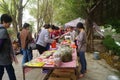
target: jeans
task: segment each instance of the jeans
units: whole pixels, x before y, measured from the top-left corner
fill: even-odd
[[[50,48],[50,43],[47,43],[46,50],[49,50]]]
[[[9,78],[9,80],[16,80],[16,78],[13,66],[12,65],[12,64],[8,65],[0,65],[0,80],[2,80],[2,79],[4,72],[4,68],[6,68]]]
[[[81,74],[84,74],[86,70],[87,66],[87,65],[85,57],[85,52],[81,51],[80,50],[79,55],[81,66],[81,71],[80,69]]]
[[[23,64],[29,61],[32,60],[33,55],[32,54],[31,50],[27,49],[22,49],[23,57],[22,61],[22,65],[25,65]]]

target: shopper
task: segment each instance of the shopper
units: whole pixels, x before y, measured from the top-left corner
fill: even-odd
[[[22,65],[25,65],[23,64],[31,60],[32,60],[33,54],[32,56],[31,48],[28,47],[28,44],[32,42],[33,38],[32,40],[32,36],[29,30],[30,24],[26,23],[24,23],[23,28],[20,34],[21,45],[23,57],[22,61]]]
[[[86,71],[86,67],[87,65],[85,57],[86,45],[86,33],[83,25],[80,21],[77,25],[77,29],[79,30],[79,33],[77,37],[78,53],[79,57],[79,59],[81,64],[81,68],[80,72],[81,74],[79,76],[80,78],[83,77]]]
[[[6,69],[8,74],[9,80],[16,80],[15,72],[13,66],[12,67],[12,63],[14,60],[17,64],[17,61],[13,50],[11,41],[9,35],[7,31],[7,28],[9,28],[12,21],[12,17],[7,14],[2,14],[1,18],[0,31],[0,80],[2,80],[2,79],[4,72],[4,67]]]

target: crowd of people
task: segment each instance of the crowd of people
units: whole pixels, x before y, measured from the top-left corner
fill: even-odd
[[[83,77],[87,69],[87,65],[85,57],[86,45],[86,35],[84,27],[82,23],[80,22],[79,22],[76,27],[76,30],[74,27],[70,26],[65,28],[65,29],[57,27],[58,26],[47,24],[45,24],[41,30],[35,35],[35,39],[33,39],[32,34],[29,29],[30,26],[32,26],[28,23],[24,23],[22,28],[18,34],[17,36],[20,47],[20,50],[23,56],[22,61],[22,65],[27,62],[33,59],[32,51],[33,47],[32,49],[31,43],[35,43],[35,47],[39,52],[40,55],[45,51],[49,50],[50,48],[51,43],[55,42],[59,42],[59,39],[64,37],[66,36],[70,36],[70,40],[76,43],[78,55],[80,61],[81,67],[80,73],[81,73],[79,77]],[[7,15],[8,14],[4,14],[1,16],[0,33],[0,80],[2,80],[2,78],[4,71],[4,69],[5,67],[9,76],[10,80],[16,80],[16,79],[13,66],[12,65],[12,61],[18,62],[15,56],[13,48],[9,35],[7,31],[7,28],[9,28],[12,21],[12,20],[11,16]],[[78,32],[80,33],[75,33]]]

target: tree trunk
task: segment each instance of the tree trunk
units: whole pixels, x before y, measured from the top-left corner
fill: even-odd
[[[13,21],[14,21],[13,25],[15,33],[17,34],[18,32],[17,23],[14,19]]]
[[[93,38],[93,32],[94,34],[93,29],[93,24],[92,19],[89,15],[86,19],[86,25],[87,37],[87,51],[89,52],[93,52],[94,51]]]
[[[22,4],[23,0],[20,0],[19,4],[18,13],[18,25],[19,29],[22,28],[22,22],[23,12],[23,8]]]

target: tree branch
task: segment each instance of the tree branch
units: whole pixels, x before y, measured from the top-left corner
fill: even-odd
[[[18,10],[19,7],[16,1],[17,0],[13,0],[14,3]]]
[[[25,4],[24,3],[23,8],[26,6],[29,1],[30,0],[27,0]]]
[[[94,10],[102,1],[103,0],[99,0],[96,4],[97,5],[95,5],[90,9],[88,13],[91,13],[93,10],[94,12]]]

